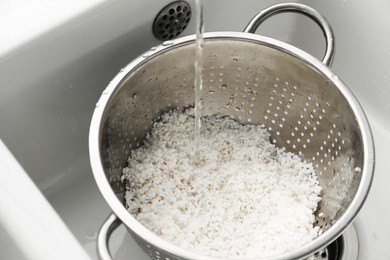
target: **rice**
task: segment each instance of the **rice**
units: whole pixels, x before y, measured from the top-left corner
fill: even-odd
[[[314,224],[315,220],[314,213],[320,200],[321,191],[313,165],[304,161],[296,155],[279,148],[269,142],[270,133],[261,126],[249,124],[245,126],[230,118],[217,115],[202,118],[202,134],[199,140],[199,156],[194,164],[193,152],[194,118],[192,108],[184,111],[173,110],[162,115],[159,121],[155,122],[151,131],[146,137],[142,146],[132,152],[128,161],[128,167],[123,169],[123,179],[126,183],[125,199],[129,212],[140,222],[156,234],[178,246],[203,255],[218,257],[225,259],[240,256],[251,256],[264,257],[287,252],[300,247],[317,237],[320,231]]]

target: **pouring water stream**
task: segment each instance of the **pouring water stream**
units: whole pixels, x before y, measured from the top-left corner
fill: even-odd
[[[195,69],[195,78],[194,82],[195,92],[195,106],[194,110],[195,116],[194,142],[194,159],[195,165],[198,160],[199,156],[199,141],[201,129],[202,104],[202,94],[203,84],[202,79],[203,57],[203,48],[204,42],[203,35],[204,31],[203,8],[203,0],[196,0],[196,42],[195,65],[194,63]]]

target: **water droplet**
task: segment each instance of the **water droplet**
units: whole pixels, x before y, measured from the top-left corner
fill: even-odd
[[[361,172],[361,168],[359,167],[355,167],[355,171],[357,172]]]
[[[150,51],[156,51],[158,49],[156,47],[152,47],[151,46]]]
[[[144,58],[148,58],[150,55],[150,53],[146,53],[141,56]]]
[[[174,44],[174,41],[166,41],[161,44],[164,46],[170,46]]]
[[[124,70],[124,68],[122,68],[121,67],[120,72],[123,72]]]
[[[133,99],[136,99],[137,97],[136,93],[135,92],[132,96]]]
[[[93,232],[95,233],[87,234],[86,237],[87,240],[91,240],[95,241],[98,235],[97,232]]]
[[[227,85],[226,84],[222,84],[222,89],[226,89],[227,87]]]
[[[209,93],[211,95],[215,94],[215,91],[210,90]]]
[[[236,62],[239,60],[235,58],[234,57],[233,61]]]
[[[332,74],[331,77],[333,80],[338,80],[338,76],[334,74]]]

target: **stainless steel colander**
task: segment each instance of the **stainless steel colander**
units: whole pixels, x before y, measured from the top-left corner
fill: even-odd
[[[302,259],[310,256],[336,239],[354,219],[365,200],[373,177],[374,155],[372,138],[368,123],[363,112],[355,98],[344,84],[329,68],[333,55],[333,34],[327,22],[318,12],[307,6],[289,3],[273,6],[258,14],[249,24],[244,32],[214,32],[205,34],[203,89],[203,115],[219,113],[233,117],[244,124],[264,124],[272,134],[271,141],[277,145],[297,154],[314,165],[322,188],[322,199],[316,214],[316,222],[325,232],[308,244],[294,251],[281,255],[263,259]],[[123,223],[142,249],[155,260],[194,259],[217,259],[192,253],[163,240],[140,224],[124,207],[124,185],[121,181],[122,170],[125,166],[131,150],[140,146],[143,139],[157,117],[170,109],[194,106],[194,70],[195,36],[189,36],[164,43],[152,49],[133,61],[119,72],[103,93],[96,106],[91,125],[89,144],[92,169],[99,188],[113,212],[102,227],[98,240],[98,252],[103,259],[110,259],[106,243],[111,232],[119,223]],[[269,38],[252,34],[263,20],[274,14],[287,11],[298,12],[307,15],[319,24],[327,41],[327,49],[322,63],[308,54],[288,44]]]

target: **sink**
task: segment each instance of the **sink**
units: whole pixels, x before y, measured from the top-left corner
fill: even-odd
[[[89,163],[88,148],[88,135],[90,122],[96,103],[105,87],[121,68],[145,51],[161,43],[152,34],[153,21],[158,12],[171,1],[124,1],[91,0],[83,6],[69,4],[59,16],[52,15],[45,20],[43,29],[38,26],[36,32],[7,47],[0,48],[0,138],[39,190],[43,194],[42,199],[48,202],[91,259],[97,259],[95,251],[97,231],[110,212],[94,181]],[[376,170],[371,192],[354,225],[359,237],[359,259],[390,259],[390,228],[384,224],[390,217],[390,211],[385,196],[390,179],[387,173],[390,163],[387,157],[387,149],[390,144],[390,35],[385,33],[390,22],[390,4],[385,0],[379,0],[368,4],[361,1],[344,0],[312,1],[298,1],[311,6],[325,16],[333,28],[336,40],[336,53],[332,69],[350,88],[360,102],[367,115],[373,131],[376,150]],[[321,59],[325,49],[325,42],[320,29],[309,18],[296,14],[281,14],[271,18],[261,25],[257,33],[285,41]],[[251,18],[259,11],[280,1],[255,1],[214,0],[205,2],[205,31],[242,31]],[[122,225],[112,236],[110,247],[116,259],[150,259],[137,246]],[[23,243],[16,241],[9,246],[0,242],[0,258],[18,257]],[[182,35],[193,34],[195,22],[194,18]],[[2,226],[0,239],[9,241],[8,229]],[[16,13],[17,7],[7,6],[8,13]],[[19,0],[24,4],[33,5],[36,0]],[[2,23],[0,31],[8,29]],[[52,7],[55,13],[62,8]],[[193,1],[188,1],[195,10]],[[50,2],[41,1],[42,6]]]

